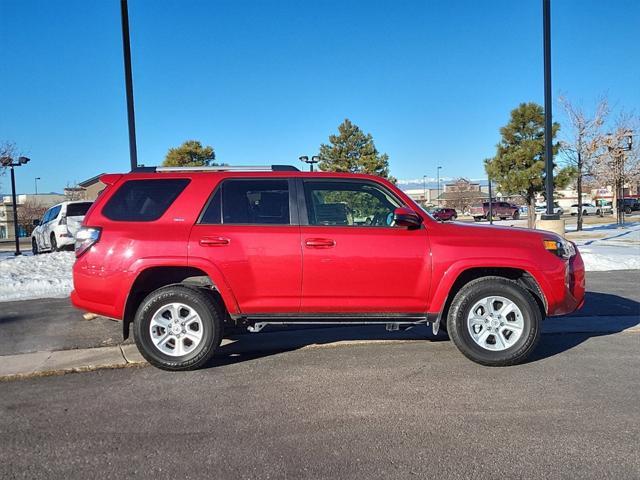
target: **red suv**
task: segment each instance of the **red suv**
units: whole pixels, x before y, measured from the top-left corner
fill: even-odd
[[[585,286],[584,265],[575,245],[550,232],[463,224],[437,223],[397,187],[382,178],[366,175],[299,171],[293,167],[277,166],[262,169],[222,167],[190,168],[141,168],[129,174],[107,174],[100,178],[107,186],[84,218],[84,225],[77,235],[72,302],[77,308],[122,321],[125,339],[132,323],[138,349],[151,364],[167,370],[199,368],[212,357],[227,327],[244,327],[255,333],[268,324],[386,324],[389,330],[430,323],[435,335],[443,326],[464,356],[484,365],[512,365],[526,358],[539,340],[542,320],[548,315],[564,315],[582,306]]]
[[[435,219],[440,221],[455,220],[457,219],[457,211],[452,208],[440,208],[433,211],[432,215]]]

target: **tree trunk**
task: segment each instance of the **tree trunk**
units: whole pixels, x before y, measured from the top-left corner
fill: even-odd
[[[581,154],[578,150],[577,163],[577,167],[578,171],[577,182],[578,205],[577,214],[577,231],[581,231],[583,223],[582,210],[582,167],[583,169]]]
[[[531,229],[535,229],[536,216],[535,207],[535,196],[531,195],[528,199],[528,216],[527,214],[528,222],[528,228]]]

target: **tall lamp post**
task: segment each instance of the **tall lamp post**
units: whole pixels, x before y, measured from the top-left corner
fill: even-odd
[[[310,172],[314,172],[314,168],[313,165],[319,163],[320,161],[320,157],[318,156],[312,156],[311,159],[307,156],[300,156],[299,159],[301,161],[308,164],[309,166]]]
[[[440,207],[440,171],[442,168],[443,167],[439,166],[437,168],[437,192],[438,194],[437,199],[438,203],[438,207]]]
[[[545,120],[544,129],[545,151],[545,180],[546,202],[547,206],[546,211],[541,217],[544,220],[560,220],[559,215],[554,212],[554,201],[553,196],[554,192],[553,163],[552,130],[552,109],[551,86],[551,50],[550,27],[550,0],[542,0],[543,6],[543,39],[544,61],[544,110]]]
[[[127,106],[129,141],[130,158],[131,170],[137,169],[137,149],[136,144],[135,121],[134,104],[132,74],[130,46],[129,24],[127,0],[121,0],[121,20],[122,28],[123,50],[125,78],[125,83]]]
[[[14,167],[18,167],[24,165],[30,161],[30,159],[26,157],[20,157],[16,160],[8,156],[0,157],[0,164],[4,167],[10,168],[12,195],[12,203],[14,227],[15,245],[15,257],[21,254],[20,250],[18,226],[17,205],[16,196]]]
[[[427,200],[427,193],[426,182],[427,176],[425,175],[423,175],[423,194],[424,206],[426,210]]]
[[[35,190],[35,195],[39,194],[38,193],[38,189],[37,184],[38,180],[41,180],[41,177],[36,177],[34,178]]]

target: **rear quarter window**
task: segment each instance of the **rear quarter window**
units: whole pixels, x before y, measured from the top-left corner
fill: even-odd
[[[67,217],[84,216],[90,208],[92,204],[91,202],[85,202],[83,203],[75,203],[67,205],[66,214]]]
[[[159,219],[187,186],[189,179],[151,179],[147,180],[130,180],[123,183],[102,209],[102,213],[106,218],[116,221],[132,221],[147,222]]]

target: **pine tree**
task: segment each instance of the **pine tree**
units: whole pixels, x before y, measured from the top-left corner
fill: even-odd
[[[217,165],[212,162],[216,159],[214,149],[210,146],[203,146],[201,142],[196,140],[188,140],[178,147],[170,148],[163,162],[163,166],[183,167],[184,166],[210,166]]]
[[[544,158],[544,114],[543,107],[535,103],[522,103],[516,109],[512,110],[509,123],[500,129],[502,138],[497,147],[496,155],[492,158],[485,160],[485,169],[491,180],[498,183],[500,191],[504,194],[518,194],[525,198],[528,206],[528,224],[530,229],[535,227],[535,201],[537,194],[544,192],[545,165]],[[555,188],[563,188],[570,182],[574,173],[574,169],[567,167],[554,171]],[[557,122],[552,127],[552,138],[555,138],[560,126]],[[558,151],[559,144],[555,143],[553,147],[554,156]]]
[[[349,119],[345,119],[343,123],[338,127],[338,134],[329,136],[329,144],[321,144],[319,153],[321,158],[319,166],[321,170],[326,171],[361,173],[377,175],[395,181],[389,174],[389,158],[387,154],[380,154],[376,148],[371,134],[366,134],[356,125],[352,123]]]

